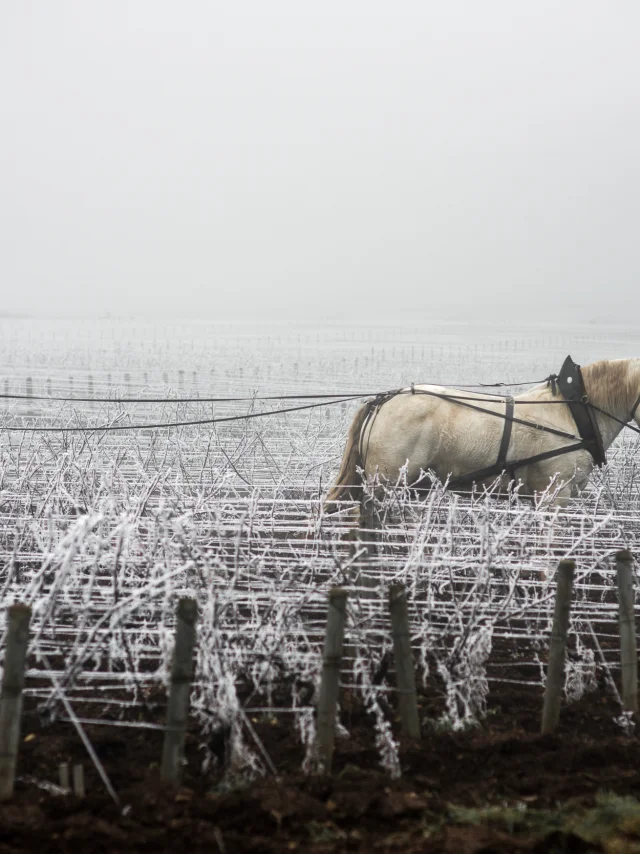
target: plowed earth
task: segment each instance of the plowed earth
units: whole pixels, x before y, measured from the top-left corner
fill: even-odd
[[[640,738],[625,734],[615,719],[621,714],[617,701],[602,687],[563,709],[560,727],[553,736],[538,736],[542,696],[540,687],[498,686],[491,691],[486,719],[479,727],[456,733],[425,727],[420,743],[401,741],[402,778],[393,780],[381,769],[370,717],[349,696],[343,698],[342,718],[350,737],[337,740],[332,776],[310,777],[300,773],[303,751],[289,716],[254,718],[254,727],[278,771],[278,777],[265,777],[226,791],[223,767],[202,774],[201,736],[188,734],[184,775],[180,789],[167,788],[158,781],[162,734],[156,731],[87,725],[86,731],[122,803],[119,808],[109,796],[71,723],[43,724],[28,702],[25,710],[16,792],[12,802],[0,806],[0,852],[201,852],[318,852],[341,851],[419,852],[601,851],[640,851],[640,818],[614,830],[615,847],[547,820],[569,801],[575,810],[594,805],[598,791],[630,795],[640,794]],[[44,791],[43,782],[57,783],[60,762],[83,762],[88,793],[84,799]],[[430,717],[442,707],[442,696],[420,697],[422,715]],[[485,808],[488,804],[501,808],[489,815],[459,808]],[[157,721],[165,714],[159,702]]]

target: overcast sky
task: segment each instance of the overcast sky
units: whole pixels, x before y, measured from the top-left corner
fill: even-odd
[[[157,0],[0,0],[0,312],[51,314],[151,314],[193,317],[394,318],[421,319],[524,316],[635,321],[640,305],[640,4],[633,0],[411,2],[362,0],[185,2]]]

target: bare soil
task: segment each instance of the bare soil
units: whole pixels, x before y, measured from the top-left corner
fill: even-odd
[[[25,709],[17,786],[13,801],[0,806],[0,852],[195,852],[407,852],[640,851],[640,819],[614,829],[617,848],[553,823],[559,807],[583,810],[594,805],[599,791],[636,796],[640,790],[640,738],[626,735],[614,720],[621,713],[616,700],[602,688],[563,710],[560,728],[553,736],[541,737],[538,733],[542,696],[539,688],[504,685],[491,691],[487,716],[481,726],[457,733],[425,728],[420,743],[401,741],[402,778],[393,781],[382,771],[374,741],[372,720],[353,698],[343,697],[342,718],[351,735],[337,741],[332,776],[308,777],[299,771],[304,753],[288,716],[254,718],[254,727],[279,772],[277,778],[268,777],[225,791],[222,768],[202,774],[201,736],[195,731],[187,737],[187,763],[181,787],[173,790],[159,783],[160,731],[87,725],[86,730],[126,810],[119,809],[104,788],[71,723],[43,724],[33,707]],[[87,791],[85,799],[46,792],[35,781],[58,783],[58,764],[64,762],[84,762]],[[443,701],[435,694],[420,697],[422,715],[433,716]],[[500,808],[490,815],[459,810],[489,806]],[[549,816],[541,824],[517,818],[524,815]],[[502,814],[506,804],[518,809]],[[164,716],[159,703],[158,722]]]

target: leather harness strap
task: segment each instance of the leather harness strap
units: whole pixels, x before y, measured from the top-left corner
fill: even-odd
[[[515,404],[513,396],[507,396],[505,399],[505,420],[502,438],[498,453],[497,465],[506,466],[506,459],[511,437]]]
[[[368,440],[366,450],[364,447],[364,436],[368,429],[370,438],[372,428],[382,405],[400,393],[400,389],[378,394],[375,398],[366,401],[365,406],[367,410],[360,431],[358,449],[358,454],[363,468],[365,467],[369,444]],[[412,385],[412,393],[415,393],[413,383]]]
[[[546,460],[558,456],[580,450],[584,448],[583,442],[579,442],[571,445],[549,450],[521,460],[515,461],[509,466],[509,471],[511,476],[515,481],[515,469]],[[504,466],[499,467],[496,463],[483,469],[467,474],[450,479],[447,484],[449,488],[456,489],[471,484],[476,481],[481,481],[493,476],[494,477],[504,472]]]

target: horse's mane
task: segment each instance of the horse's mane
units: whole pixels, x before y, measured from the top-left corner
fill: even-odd
[[[635,359],[601,360],[586,366],[582,369],[586,390],[593,402],[597,402],[603,409],[614,408],[628,404],[637,396],[640,377],[640,360]]]

